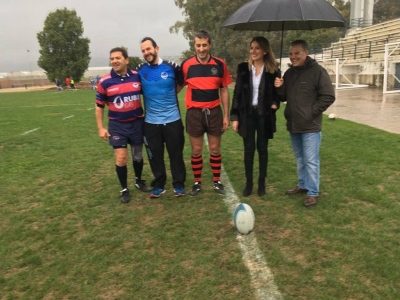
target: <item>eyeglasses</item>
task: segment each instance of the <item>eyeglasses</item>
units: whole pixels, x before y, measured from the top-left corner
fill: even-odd
[[[299,51],[292,53],[293,52],[289,52],[289,56],[297,56],[304,52],[304,49],[303,51]]]

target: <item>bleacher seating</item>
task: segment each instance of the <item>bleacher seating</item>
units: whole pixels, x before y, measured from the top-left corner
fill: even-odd
[[[362,28],[357,28],[350,31],[347,36],[341,39],[337,42],[331,44],[331,47],[323,49],[323,58],[340,58],[355,59],[380,58],[384,58],[385,44],[388,43],[400,41],[400,18]],[[400,55],[400,48],[393,54],[396,55]]]

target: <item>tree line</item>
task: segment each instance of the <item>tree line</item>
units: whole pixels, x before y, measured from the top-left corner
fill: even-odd
[[[194,54],[193,34],[200,29],[207,29],[212,35],[212,54],[224,59],[231,71],[235,70],[237,64],[242,61],[247,60],[248,56],[249,43],[252,37],[261,35],[268,39],[276,56],[279,54],[281,36],[281,32],[241,31],[234,31],[220,26],[239,8],[248,2],[248,0],[174,0],[176,6],[181,9],[184,16],[184,21],[178,21],[169,28],[171,33],[181,33],[188,41],[188,49],[182,53],[182,58],[186,58]],[[62,79],[68,77],[74,78],[77,83],[88,68],[91,59],[89,49],[90,39],[83,37],[84,26],[81,19],[74,10],[63,8],[49,13],[44,23],[43,30],[36,35],[40,46],[38,65],[46,71],[48,79],[53,82],[57,78]],[[298,39],[305,39],[312,48],[318,45],[318,48],[329,47],[332,42],[336,42],[345,35],[347,29],[339,28],[331,28],[311,31],[285,31],[283,49],[288,49],[291,41]],[[375,3],[373,20],[374,24],[400,17],[400,0],[379,0]],[[350,1],[338,0],[328,0],[340,13],[350,24]],[[138,57],[130,57],[131,69],[143,60]]]

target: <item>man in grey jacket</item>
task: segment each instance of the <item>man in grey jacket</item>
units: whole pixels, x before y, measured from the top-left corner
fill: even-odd
[[[319,152],[322,134],[321,135],[322,123],[322,114],[335,100],[335,95],[331,80],[326,70],[313,59],[308,56],[308,46],[306,41],[302,40],[297,40],[291,43],[289,54],[292,65],[285,73],[283,78],[276,78],[274,84],[277,89],[278,94],[283,102],[287,102],[284,114],[287,121],[287,130],[289,131],[294,155],[297,161],[297,168],[298,182],[295,188],[286,191],[287,195],[298,194],[308,194],[302,205],[307,207],[316,205],[318,201],[320,174],[320,161]]]

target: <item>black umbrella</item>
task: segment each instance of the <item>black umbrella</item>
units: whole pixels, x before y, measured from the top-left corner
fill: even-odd
[[[280,64],[281,64],[283,41],[283,30],[311,30],[323,28],[338,27],[347,27],[347,22],[333,6],[325,0],[252,0],[241,7],[228,18],[221,26],[235,30],[275,31],[282,31],[280,55]]]

